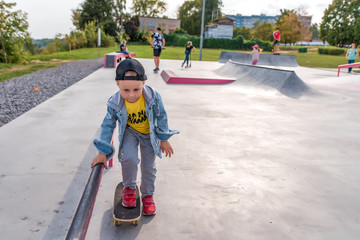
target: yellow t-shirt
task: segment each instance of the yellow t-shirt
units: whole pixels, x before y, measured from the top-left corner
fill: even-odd
[[[130,103],[125,100],[125,105],[127,110],[128,116],[127,124],[134,129],[139,132],[144,134],[148,134],[150,132],[149,127],[149,122],[145,112],[145,100],[143,95],[141,95],[139,99],[134,103]]]

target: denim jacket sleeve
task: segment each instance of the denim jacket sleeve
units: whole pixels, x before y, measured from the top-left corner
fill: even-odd
[[[170,130],[168,127],[168,120],[166,111],[161,98],[160,94],[156,93],[157,97],[156,95],[157,103],[156,102],[157,107],[157,111],[155,113],[157,123],[155,129],[155,131],[157,135],[159,140],[164,141],[168,140],[172,135],[177,134],[180,132],[176,130]]]
[[[101,125],[101,129],[100,136],[99,138],[95,138],[93,142],[98,151],[105,154],[106,154],[107,161],[108,160],[112,157],[115,151],[115,149],[111,142],[114,130],[116,126],[117,117],[116,114],[115,110],[111,108],[108,105],[107,109],[107,113]]]

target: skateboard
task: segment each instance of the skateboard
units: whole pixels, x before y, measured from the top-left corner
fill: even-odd
[[[134,226],[138,225],[140,220],[141,214],[141,206],[140,195],[139,190],[137,185],[136,188],[136,207],[132,208],[126,208],[122,206],[122,193],[124,186],[122,182],[117,185],[114,196],[114,203],[113,212],[114,224],[115,226],[119,226],[122,222],[131,222]]]
[[[280,53],[273,53],[273,55],[280,55]]]

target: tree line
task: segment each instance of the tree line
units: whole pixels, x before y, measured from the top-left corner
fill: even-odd
[[[131,14],[126,8],[126,0],[84,0],[80,7],[72,10],[71,20],[76,29],[68,34],[57,34],[51,43],[46,49],[42,49],[43,53],[47,53],[55,51],[70,50],[85,47],[96,47],[97,41],[97,28],[101,28],[102,46],[109,46],[122,39],[128,39],[140,42],[146,42],[151,34],[140,29],[140,24],[138,16],[168,18],[164,14],[166,7],[166,3],[160,0],[132,0]],[[260,39],[266,41],[271,41],[274,28],[279,27],[281,31],[281,43],[293,43],[300,40],[307,40],[319,38],[324,41],[328,41],[332,45],[344,46],[353,42],[360,43],[360,0],[334,0],[324,12],[324,16],[320,25],[313,25],[309,28],[304,27],[299,18],[299,12],[295,10],[280,9],[280,16],[275,24],[267,22],[256,22],[253,28],[234,28],[234,38],[241,36],[245,39]],[[22,61],[26,59],[27,54],[32,54],[36,52],[36,47],[28,31],[27,14],[21,10],[15,11],[11,9],[17,4],[0,0],[0,62],[11,63]],[[196,36],[200,36],[202,7],[202,0],[187,0],[178,8],[177,18],[181,20],[181,28],[176,31]],[[221,10],[222,0],[207,0],[205,7],[205,24],[211,24],[213,20],[224,16]]]

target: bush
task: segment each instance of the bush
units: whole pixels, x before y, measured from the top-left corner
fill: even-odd
[[[204,40],[204,47],[206,48],[225,49],[229,49],[233,50],[238,49],[242,49],[244,44],[244,41],[242,36],[238,36],[237,38],[229,39],[224,39],[206,38]]]
[[[237,37],[232,39],[222,39],[208,38],[204,38],[203,43],[204,48],[222,49],[237,50],[252,50],[252,46],[256,44],[265,51],[272,51],[272,43],[268,41],[263,41],[259,39],[252,39],[248,41],[244,40],[241,35]],[[185,47],[188,41],[192,41],[194,46],[199,47],[200,43],[200,37],[194,36],[187,34],[181,34],[174,33],[170,34],[164,34],[164,35],[166,41],[166,45],[173,46]]]
[[[115,45],[115,41],[113,36],[105,34],[105,32],[103,31],[101,31],[101,47],[108,47],[113,46]]]
[[[256,43],[259,47],[260,48],[264,50],[262,51],[271,51],[273,47],[271,42],[265,41],[258,39],[255,38],[248,41],[245,41],[243,47],[244,50],[252,50],[252,45],[253,47]]]
[[[233,39],[220,39],[208,38],[204,38],[203,43],[204,48],[212,48],[233,49],[242,49],[243,44],[243,40],[244,41],[242,36],[238,36],[237,38]],[[194,46],[199,47],[200,43],[200,37],[195,36],[187,34],[182,34],[173,33],[171,34],[164,34],[164,36],[166,40],[166,44],[172,46],[176,46],[185,47],[188,41],[192,41]]]
[[[181,28],[176,28],[175,31],[176,34],[188,34],[187,31]]]
[[[339,49],[323,48],[318,48],[318,52],[319,54],[330,55],[344,55],[345,53],[345,49]]]

